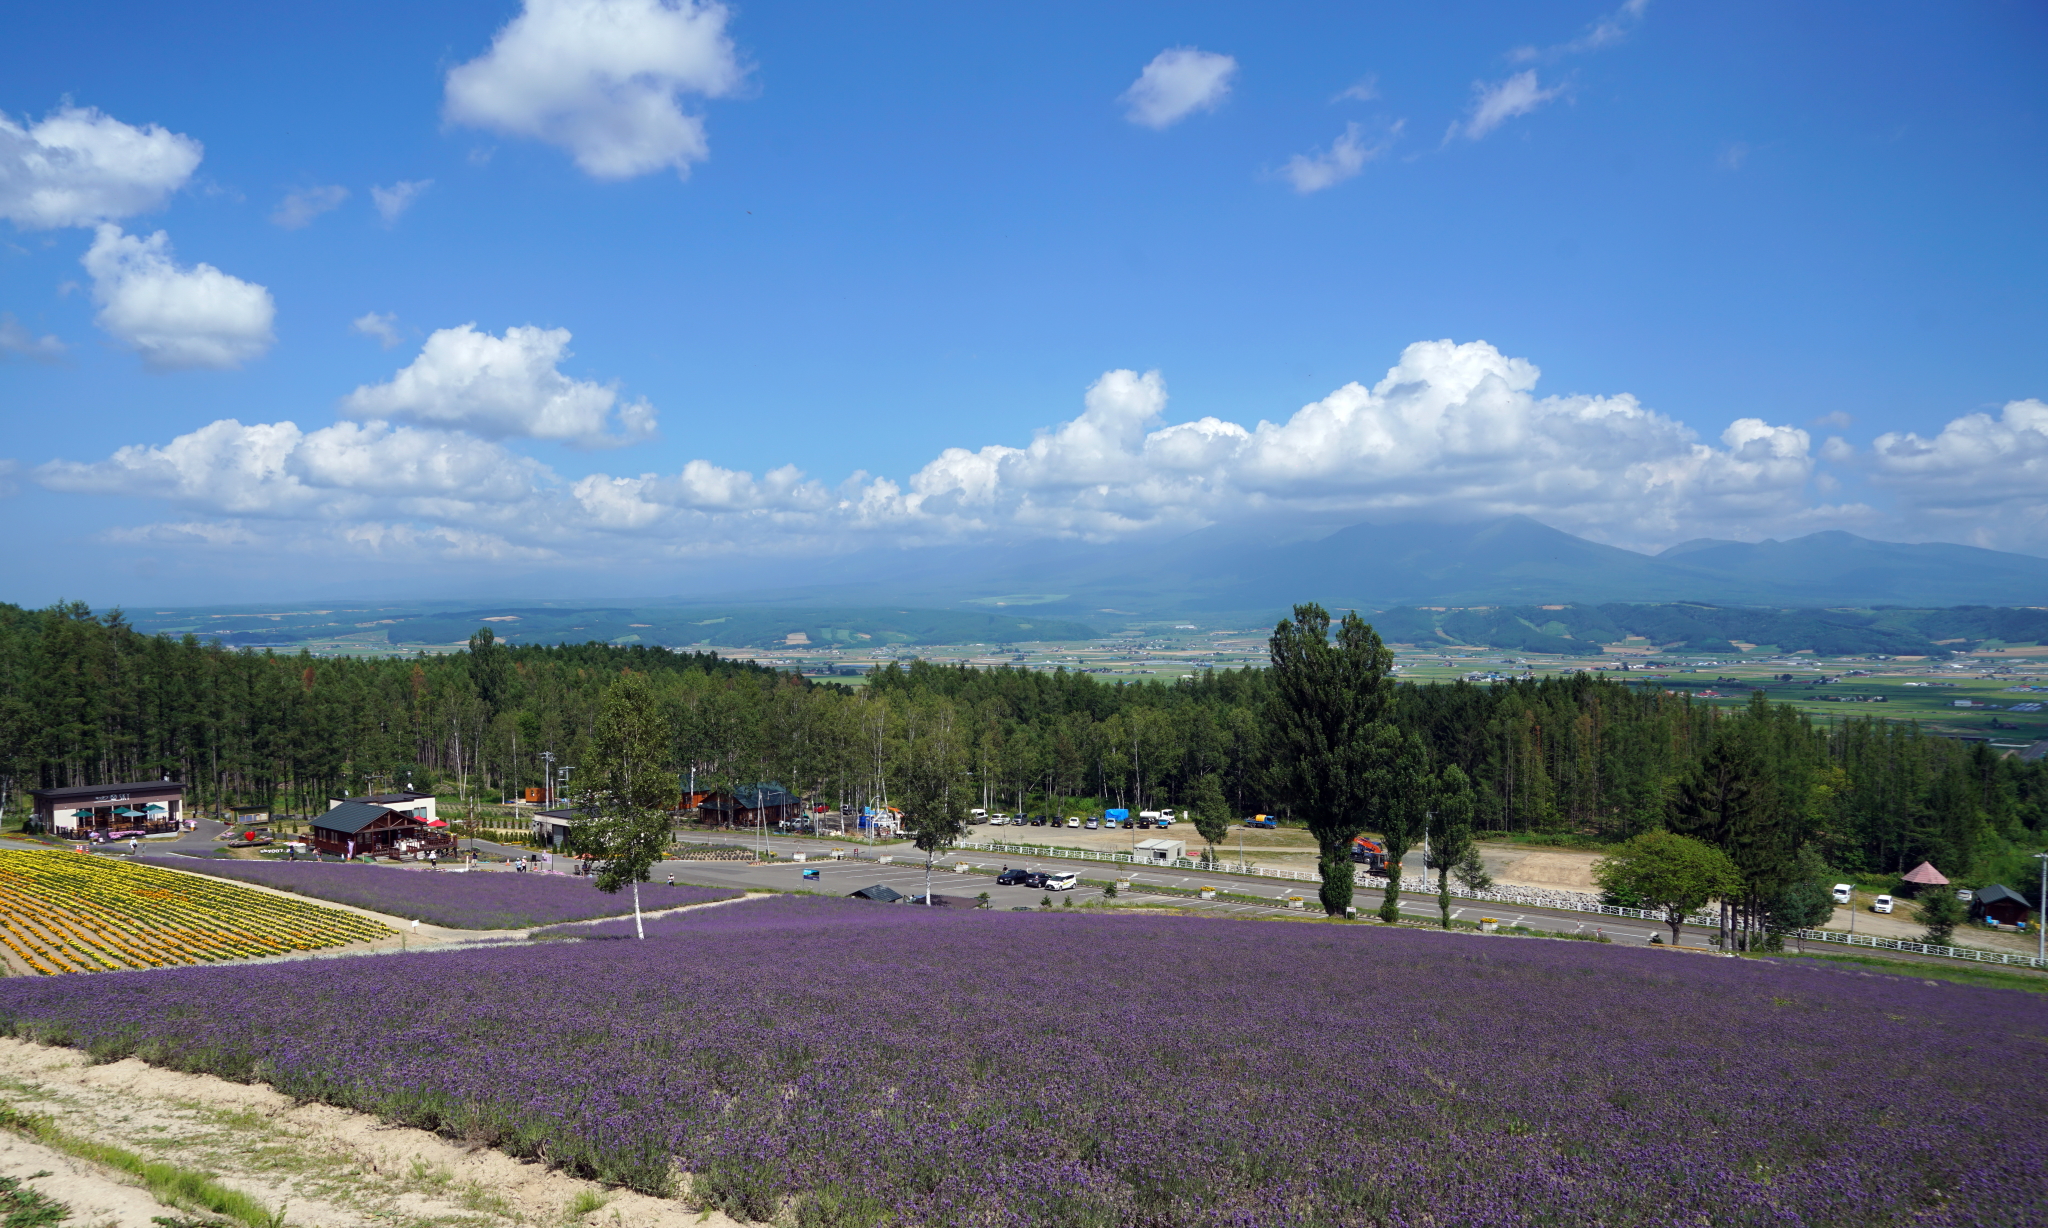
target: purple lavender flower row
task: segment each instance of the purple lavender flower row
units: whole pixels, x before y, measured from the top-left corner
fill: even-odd
[[[452,928],[471,929],[523,928],[630,914],[634,905],[630,890],[610,895],[597,890],[590,878],[502,872],[451,873],[349,864],[306,862],[270,862],[166,857],[155,864],[256,884]],[[689,886],[642,885],[642,908],[652,910],[733,898],[738,891]]]
[[[650,937],[368,959],[0,981],[0,1030],[237,1078],[540,1157],[600,1179],[662,1192],[675,1164],[695,1175],[692,1197],[748,1219],[771,1219],[794,1196],[799,1223],[956,1225],[1701,1225],[2014,1225],[2048,1223],[2048,1098],[2040,1072],[2048,1006],[2036,995],[1636,949],[1347,927],[1152,917],[933,911],[784,896],[679,915],[650,924]]]

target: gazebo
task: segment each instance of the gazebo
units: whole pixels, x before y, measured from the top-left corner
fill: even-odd
[[[1933,867],[1931,862],[1924,861],[1902,876],[1902,883],[1906,885],[1902,893],[1914,896],[1923,887],[1949,885],[1949,880]]]

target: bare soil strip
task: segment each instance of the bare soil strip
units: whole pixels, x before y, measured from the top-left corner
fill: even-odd
[[[578,1224],[598,1228],[675,1228],[736,1225],[728,1216],[690,1211],[682,1203],[599,1186],[490,1149],[468,1147],[426,1132],[386,1125],[371,1117],[323,1105],[298,1103],[268,1088],[154,1068],[134,1059],[94,1067],[77,1051],[0,1037],[0,1099],[19,1111],[43,1115],[66,1132],[216,1175],[220,1182],[274,1207],[284,1204],[286,1224],[300,1228],[555,1228]],[[163,1206],[122,1175],[9,1134],[0,1133],[0,1174],[22,1178],[48,1170],[29,1184],[74,1209],[67,1228],[152,1228],[155,1216],[190,1216]],[[575,1214],[600,1198],[602,1207]]]

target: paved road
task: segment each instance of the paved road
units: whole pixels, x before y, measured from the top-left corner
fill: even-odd
[[[907,845],[857,849],[860,860],[853,860],[856,846],[828,841],[770,836],[769,851],[786,856],[802,853],[815,860],[836,847],[849,849],[849,859],[804,864],[679,861],[661,863],[655,870],[656,898],[669,873],[680,883],[810,890],[842,895],[878,882],[906,895],[922,895],[925,881],[922,857]],[[981,870],[994,871],[1006,866],[1077,871],[1085,879],[1131,878],[1135,886],[1207,887],[1274,900],[1270,905],[1137,894],[1128,898],[1170,900],[1174,904],[1221,914],[1268,914],[1283,907],[1281,897],[1299,893],[1311,913],[1317,911],[1316,884],[1213,872],[1147,869],[1121,864],[967,851],[946,855],[941,866],[963,861]],[[1453,903],[1453,918],[1471,920],[1484,914],[1507,924],[1565,933],[1599,931],[1618,942],[1647,943],[1653,931],[1669,938],[1668,928],[1637,920],[1523,906],[1458,900]],[[996,908],[1035,907],[1047,893],[1020,887],[997,887],[988,874],[959,874],[949,868],[932,873],[933,891],[946,895],[975,895],[986,890]],[[1403,892],[1401,907],[1404,916],[1431,921],[1440,915],[1437,897]],[[684,841],[708,844],[760,843],[733,835],[689,833]],[[1070,893],[1055,893],[1055,904],[1070,895],[1077,904],[1102,898],[1099,888],[1082,887]],[[1361,913],[1379,908],[1381,892],[1359,888],[1355,900]],[[1704,931],[1687,930],[1688,945],[1704,943]],[[818,880],[802,879],[804,866],[821,870]],[[878,865],[867,858],[893,855],[892,865]]]

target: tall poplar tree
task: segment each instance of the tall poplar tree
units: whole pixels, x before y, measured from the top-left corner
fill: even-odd
[[[1350,850],[1353,839],[1369,827],[1376,790],[1383,787],[1402,738],[1392,724],[1393,684],[1388,675],[1393,657],[1373,629],[1353,612],[1345,616],[1332,643],[1329,614],[1319,604],[1295,605],[1293,619],[1282,619],[1269,639],[1272,691],[1267,712],[1277,775],[1285,781],[1295,809],[1318,841],[1321,902],[1328,916],[1347,915],[1355,882]]]
[[[1457,764],[1449,764],[1439,773],[1435,781],[1430,837],[1431,866],[1437,870],[1442,929],[1450,929],[1451,901],[1449,882],[1453,869],[1474,851],[1473,824],[1476,800],[1468,777]]]
[[[1374,770],[1369,823],[1381,833],[1387,854],[1387,884],[1378,916],[1387,924],[1398,923],[1404,856],[1425,837],[1435,793],[1427,746],[1417,734],[1395,732]]]

